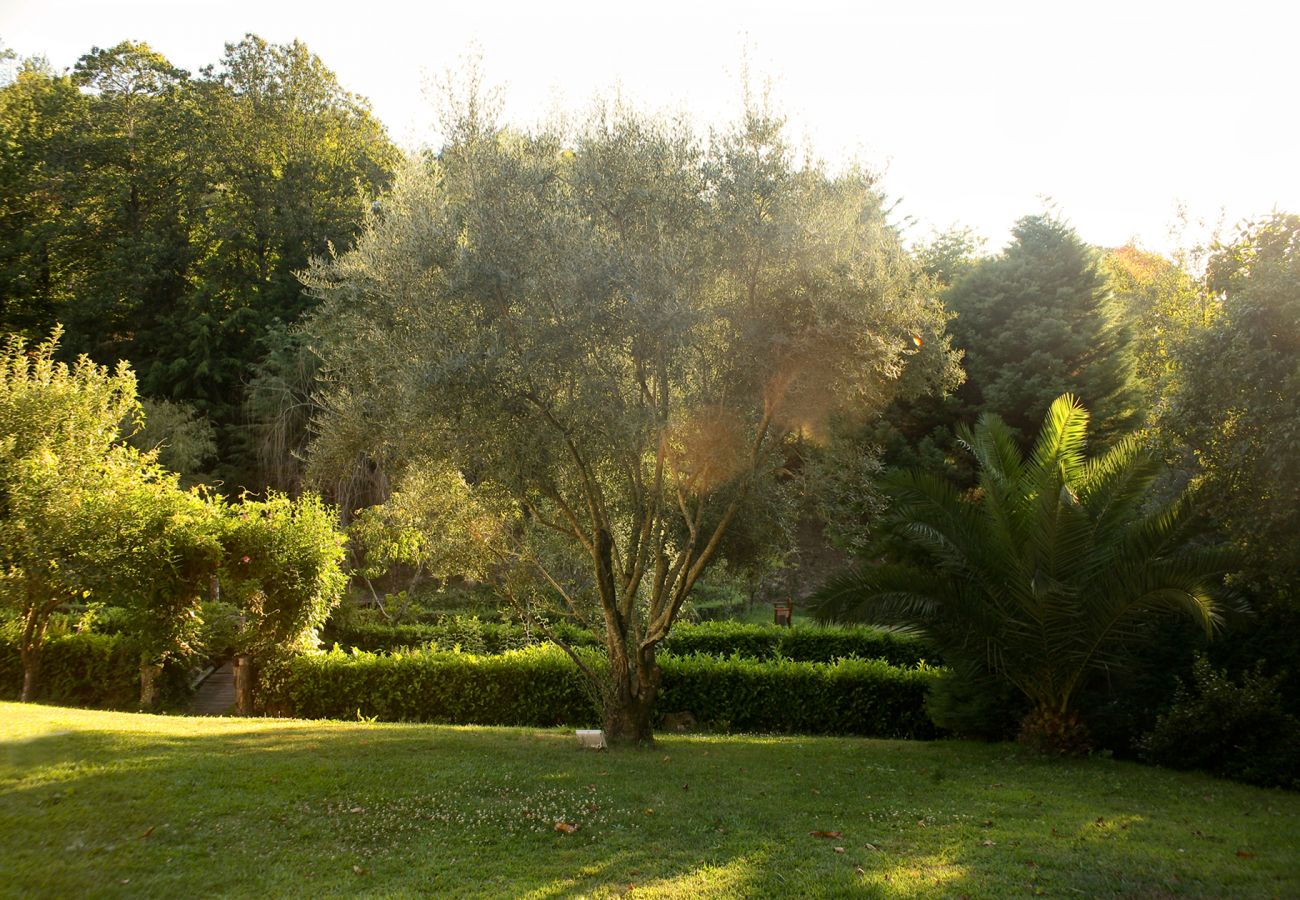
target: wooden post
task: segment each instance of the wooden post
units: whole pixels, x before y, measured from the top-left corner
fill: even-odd
[[[143,709],[154,709],[158,704],[161,692],[160,679],[163,669],[162,665],[154,664],[142,664],[140,668],[140,685],[141,689],[140,704]]]
[[[236,658],[234,667],[236,711],[239,716],[251,716],[253,712],[254,665],[252,657],[247,655],[241,655]]]

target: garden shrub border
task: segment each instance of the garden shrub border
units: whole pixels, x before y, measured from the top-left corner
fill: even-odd
[[[913,667],[921,663],[938,664],[937,653],[918,637],[865,626],[789,627],[730,622],[680,623],[675,624],[660,650],[665,655],[684,656],[701,653],[722,657],[738,656],[761,660],[784,658],[798,661],[828,663],[840,658],[883,659],[893,665]],[[443,650],[459,649],[471,653],[500,653],[546,640],[535,628],[529,634],[520,624],[483,621],[474,616],[445,616],[432,624],[387,625],[370,623],[347,626],[326,625],[323,642],[371,652],[382,652],[430,646]],[[575,647],[599,647],[599,640],[594,634],[566,623],[553,626],[560,638]]]
[[[576,667],[563,651],[552,645],[539,645],[490,656],[432,649],[382,654],[338,649],[294,658],[264,672],[262,703],[278,712],[305,718],[369,719],[468,725],[539,726],[596,726],[600,715]],[[831,663],[725,658],[696,653],[687,657],[660,656],[663,679],[656,707],[659,721],[668,712],[690,711],[704,727],[730,731],[802,734],[843,734],[895,738],[932,738],[938,733],[925,712],[925,693],[938,670],[929,667],[899,668],[879,660],[846,659]],[[603,662],[594,652],[590,661],[597,666]]]
[[[45,639],[42,649],[36,701],[79,707],[114,709],[134,709],[139,707],[141,652],[139,643],[125,634],[103,634],[91,632],[76,632]],[[11,635],[0,636],[0,699],[17,700],[22,693],[23,671],[18,643]],[[165,666],[162,680],[163,704],[174,703],[188,696],[188,675],[183,666],[174,662]]]

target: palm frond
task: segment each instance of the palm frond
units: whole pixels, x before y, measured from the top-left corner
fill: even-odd
[[[1230,565],[1230,554],[1198,544],[1191,491],[1160,505],[1151,501],[1161,464],[1134,439],[1125,439],[1094,459],[1086,458],[1088,414],[1075,397],[1064,395],[1052,404],[1030,456],[1023,458],[1009,430],[997,416],[985,416],[962,436],[979,463],[979,490],[968,496],[946,479],[918,471],[897,472],[883,482],[893,502],[886,526],[888,564],[867,564],[830,582],[817,597],[822,617],[922,627],[948,660],[961,660],[998,674],[1035,702],[1063,709],[1089,673],[1114,670],[1149,632],[1151,617],[1172,614],[1191,619],[1210,632],[1218,619],[1208,587]]]

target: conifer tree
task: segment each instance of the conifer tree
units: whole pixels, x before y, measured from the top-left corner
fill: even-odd
[[[946,303],[957,315],[951,326],[955,344],[964,350],[967,381],[958,392],[964,418],[972,420],[985,412],[996,413],[1022,437],[1028,438],[1055,397],[1067,392],[1075,394],[1094,413],[1095,437],[1104,444],[1131,428],[1140,418],[1140,400],[1130,333],[1114,308],[1108,283],[1094,252],[1071,227],[1052,214],[1022,217],[1013,230],[1014,241],[998,256],[983,261],[949,290]]]

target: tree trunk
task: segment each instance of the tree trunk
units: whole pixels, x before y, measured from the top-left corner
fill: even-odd
[[[616,655],[620,658],[611,660],[611,674],[614,680],[613,689],[606,697],[604,715],[604,727],[607,743],[612,744],[651,746],[654,742],[652,723],[653,708],[661,676],[653,648],[638,654],[638,665],[630,667],[626,644],[620,644]]]
[[[45,626],[45,618],[38,616],[34,618],[30,614],[24,629],[20,647],[20,656],[23,669],[23,685],[20,700],[24,702],[33,702],[35,695],[38,685],[43,637]]]
[[[33,651],[23,646],[21,654],[23,669],[23,683],[21,697],[21,703],[33,702],[39,673],[39,651]]]
[[[1043,754],[1057,756],[1085,756],[1092,748],[1092,741],[1087,728],[1077,711],[1041,703],[1026,715],[1022,722],[1018,738],[1021,744]]]
[[[142,708],[147,710],[155,708],[159,703],[161,691],[160,678],[164,667],[159,664],[143,663],[140,668],[140,682],[141,690],[140,703]]]

